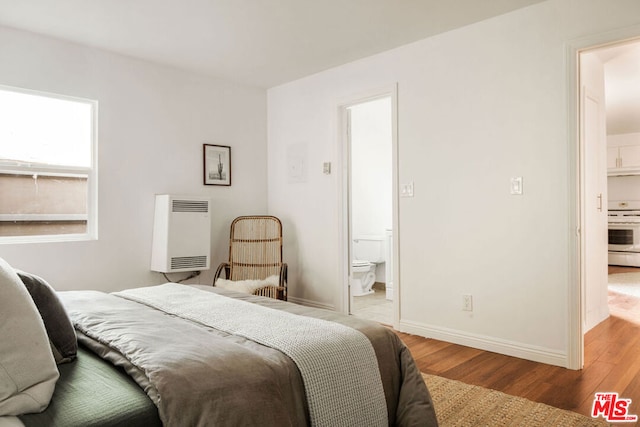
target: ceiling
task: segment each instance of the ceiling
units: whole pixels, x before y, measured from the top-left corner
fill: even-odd
[[[0,0],[0,25],[21,29],[123,54],[198,72],[253,86],[268,88],[348,62],[543,1],[540,0],[242,0]]]

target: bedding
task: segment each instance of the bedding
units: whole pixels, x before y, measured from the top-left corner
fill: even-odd
[[[42,413],[21,415],[19,419],[25,427],[35,427],[158,427],[162,425],[155,405],[138,385],[123,370],[104,360],[88,349],[79,346],[75,361],[58,366],[60,373],[49,407]]]
[[[150,306],[163,312],[202,324],[224,332],[239,335],[282,352],[292,359],[300,372],[304,385],[310,421],[315,425],[365,425],[369,427],[383,427],[387,425],[386,403],[373,347],[364,335],[354,329],[332,322],[292,314],[259,306],[176,284],[168,283],[160,286],[133,289],[116,293],[115,295]],[[353,358],[352,354],[358,354],[359,358]]]
[[[59,374],[49,343],[44,324],[32,299],[17,274],[7,262],[0,258],[0,328],[0,417],[41,411],[45,409],[49,403]]]
[[[65,310],[54,289],[42,278],[33,274],[19,270],[15,271],[29,293],[39,312],[44,324],[54,358],[57,364],[66,363],[71,361],[76,357],[77,347],[77,340],[74,328]]]
[[[133,298],[129,295],[106,294],[93,291],[72,291],[59,293],[78,331],[78,339],[106,360],[124,368],[156,404],[163,424],[169,426],[194,425],[252,425],[271,426],[328,425],[326,419],[318,418],[309,405],[314,398],[308,377],[295,362],[296,354],[287,355],[273,344],[260,344],[261,337],[248,338],[246,330],[231,330],[227,327],[163,307],[161,303]],[[289,316],[307,323],[329,321],[365,336],[372,350],[370,360],[363,362],[359,353],[351,353],[348,357],[340,356],[332,362],[340,373],[340,359],[350,361],[347,366],[377,365],[382,411],[372,417],[386,425],[437,425],[430,396],[407,348],[392,331],[375,323],[326,311],[207,286],[172,285],[185,289],[193,301],[200,301],[200,310],[206,312],[208,307],[222,319],[243,316],[242,312],[218,312],[219,307],[210,301],[233,300],[257,309],[266,326],[270,326],[269,319]],[[380,407],[367,408],[361,399],[354,407],[352,396],[375,395],[375,390],[345,375],[347,388],[331,380],[327,382],[329,394],[335,388],[348,390],[351,395],[332,402],[330,408],[341,414],[355,413],[356,417],[344,416],[342,425],[371,425],[361,411],[380,411]],[[323,342],[310,340],[308,352],[322,354]],[[289,331],[271,328],[283,336]],[[265,312],[278,312],[274,318]]]

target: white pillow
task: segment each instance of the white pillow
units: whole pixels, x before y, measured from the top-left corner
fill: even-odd
[[[17,274],[6,261],[0,258],[0,406],[0,416],[24,414],[43,411],[49,404],[59,375],[43,322],[34,302]]]
[[[279,286],[279,276],[275,275],[272,275],[263,280],[245,280],[235,281],[219,278],[215,281],[215,286],[230,290],[252,294],[258,289],[268,286]]]

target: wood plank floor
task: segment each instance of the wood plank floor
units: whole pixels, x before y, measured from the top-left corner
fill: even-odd
[[[590,416],[595,392],[618,392],[620,397],[631,399],[630,413],[640,415],[640,298],[631,297],[610,293],[609,300],[611,316],[585,335],[585,366],[583,370],[575,371],[448,343],[402,333],[397,333],[409,348],[419,368],[423,372],[489,388]],[[620,270],[614,268],[614,272],[625,272]]]

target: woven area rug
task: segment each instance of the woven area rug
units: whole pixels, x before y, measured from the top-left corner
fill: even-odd
[[[573,412],[560,409],[497,391],[437,376],[422,374],[431,394],[434,404],[440,427],[477,427],[481,426],[530,427],[576,427],[605,426],[610,425],[601,419],[593,419]]]
[[[637,297],[640,297],[640,272],[633,272],[629,273],[617,273],[608,275],[608,289],[619,294],[629,295]]]

